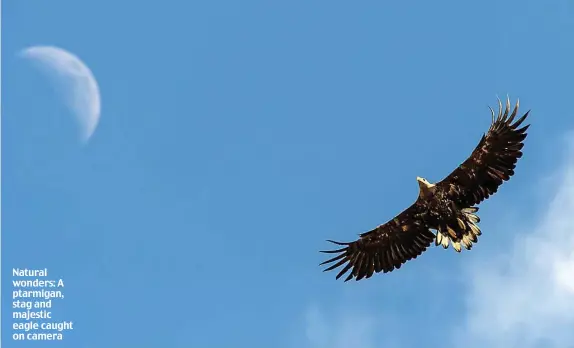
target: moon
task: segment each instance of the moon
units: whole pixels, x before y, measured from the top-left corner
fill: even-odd
[[[99,87],[93,73],[81,59],[75,55],[61,48],[53,46],[33,46],[20,51],[21,56],[39,63],[37,66],[46,73],[53,77],[58,86],[67,106],[75,116],[80,130],[80,139],[83,143],[87,143],[93,134],[99,122],[101,110],[101,101]]]

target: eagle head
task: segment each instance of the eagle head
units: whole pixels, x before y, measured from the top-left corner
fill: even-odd
[[[426,195],[429,193],[431,193],[435,190],[432,189],[436,186],[434,184],[430,184],[426,179],[421,177],[418,177],[416,178],[419,185],[420,193],[421,196]]]
[[[417,175],[416,179],[420,186],[423,186],[428,187],[432,186],[425,178],[419,177]]]

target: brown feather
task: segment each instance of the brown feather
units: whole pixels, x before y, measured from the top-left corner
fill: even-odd
[[[493,121],[487,133],[483,135],[479,143],[470,156],[463,163],[444,179],[436,184],[438,188],[447,192],[450,198],[457,202],[458,206],[472,206],[478,204],[495,193],[504,181],[508,181],[513,174],[517,161],[523,155],[519,150],[525,145],[521,142],[526,138],[529,125],[518,129],[531,111],[526,112],[521,118],[512,124],[518,111],[519,103],[518,101],[509,118],[510,102],[507,98],[505,110],[499,99],[499,112],[495,118],[494,111],[490,108]]]
[[[370,231],[361,234],[359,239],[350,243],[332,242],[338,245],[346,245],[345,248],[329,251],[321,251],[325,253],[338,253],[340,254],[322,263],[324,265],[335,262],[323,271],[329,271],[346,264],[344,268],[336,275],[337,280],[350,271],[345,281],[353,279],[358,280],[369,278],[376,273],[383,272],[387,273],[399,268],[407,261],[415,258],[424,252],[432,243],[435,239],[434,235],[426,225],[418,218],[417,214],[420,207],[415,203],[395,218]]]

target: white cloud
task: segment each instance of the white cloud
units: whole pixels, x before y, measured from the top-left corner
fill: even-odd
[[[350,347],[365,348],[375,348],[374,344],[375,320],[368,315],[347,309],[343,315],[332,315],[327,318],[321,310],[316,306],[310,306],[305,315],[306,338],[311,348],[346,348]]]
[[[459,342],[464,336],[465,342],[472,342],[474,347],[574,348],[574,151],[570,152],[565,165],[554,178],[553,188],[555,194],[550,203],[541,208],[546,212],[541,217],[541,221],[529,231],[525,225],[517,222],[514,243],[507,254],[487,260],[484,256],[466,274],[470,276],[467,298],[467,319],[465,327],[455,335]]]

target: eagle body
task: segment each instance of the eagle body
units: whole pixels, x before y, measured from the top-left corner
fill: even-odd
[[[387,273],[399,268],[409,260],[416,258],[433,244],[440,245],[446,250],[451,244],[456,252],[460,252],[463,247],[469,251],[482,233],[478,225],[480,218],[475,214],[479,209],[477,205],[498,191],[499,186],[513,175],[518,160],[522,155],[523,142],[527,135],[528,125],[519,128],[528,115],[529,111],[517,120],[518,102],[510,114],[510,101],[507,99],[505,109],[499,99],[499,111],[497,117],[491,108],[492,122],[488,132],[484,134],[469,158],[444,179],[434,184],[429,183],[425,178],[417,177],[419,192],[417,200],[409,207],[387,222],[359,235],[359,239],[353,242],[340,242],[328,240],[342,248],[321,252],[338,254],[320,265],[332,263],[325,272],[343,266],[336,277],[338,279],[349,272],[345,280],[369,278],[374,274],[382,272]]]

